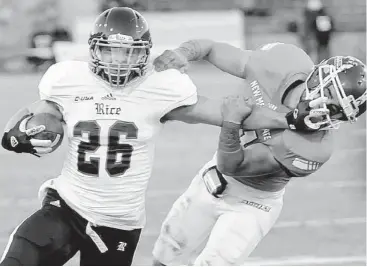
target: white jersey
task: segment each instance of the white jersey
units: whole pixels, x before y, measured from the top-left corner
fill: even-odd
[[[65,61],[54,65],[47,71],[40,82],[39,89],[41,99],[53,101],[59,105],[67,126],[69,146],[66,158],[60,176],[42,187],[54,187],[67,204],[87,220],[94,224],[126,230],[141,228],[145,225],[145,195],[149,179],[151,175],[154,155],[154,140],[162,127],[161,118],[170,111],[180,106],[196,104],[197,100],[197,92],[195,86],[187,75],[174,70],[168,70],[160,73],[152,71],[145,77],[116,93],[103,81],[97,77],[89,70],[88,63],[76,61]]]

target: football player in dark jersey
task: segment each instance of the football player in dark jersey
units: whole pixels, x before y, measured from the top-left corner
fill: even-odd
[[[307,54],[295,45],[276,43],[268,44],[257,50],[251,51],[242,50],[229,45],[208,40],[190,40],[174,50],[168,50],[154,60],[157,71],[173,68],[185,71],[190,61],[205,59],[223,71],[246,80],[244,89],[252,98],[247,100],[237,96],[227,97],[222,106],[223,121],[217,150],[212,160],[202,167],[187,190],[178,198],[164,221],[153,251],[155,265],[242,265],[245,260],[274,225],[282,209],[285,187],[291,178],[308,176],[318,170],[331,157],[333,146],[330,132],[344,122],[354,122],[366,110],[366,66],[359,60],[353,57],[339,56],[331,58],[315,66]],[[247,134],[241,136],[240,125],[249,115],[249,100],[255,106],[287,113],[287,118],[290,128],[297,128],[293,121],[302,114],[303,121],[312,131],[294,131],[290,129],[264,129],[255,131],[256,138],[247,139]]]

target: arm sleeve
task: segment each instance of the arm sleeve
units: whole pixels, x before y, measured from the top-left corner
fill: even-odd
[[[51,66],[46,72],[43,76],[38,86],[39,90],[39,95],[41,100],[47,100],[53,102],[57,104],[62,113],[65,109],[66,102],[65,99],[66,95],[63,95],[63,91],[62,81],[65,74],[65,68],[63,68],[62,63],[58,63]]]
[[[197,103],[198,99],[197,93],[197,89],[195,85],[187,74],[182,74],[176,70],[171,69],[160,73],[166,73],[166,75],[161,79],[165,79],[164,85],[159,88],[159,93],[162,103],[162,110],[161,117],[162,117],[171,111],[179,107],[193,105]]]
[[[223,125],[221,129],[217,153],[217,160],[218,168],[221,172],[226,173],[235,173],[238,167],[244,159],[244,152],[241,145],[239,132],[241,125],[229,122],[223,122]]]
[[[319,132],[315,134],[306,134],[302,135],[297,132],[287,130],[283,133],[281,142],[272,147],[274,157],[293,177],[301,177],[310,175],[316,171],[324,164],[328,161],[332,153],[332,148],[333,148],[331,136],[327,133]]]

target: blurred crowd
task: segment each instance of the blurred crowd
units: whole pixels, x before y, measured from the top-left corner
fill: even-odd
[[[334,19],[330,12],[321,0],[309,0],[302,2],[298,2],[295,0],[289,2],[289,6],[295,10],[298,16],[297,18],[291,19],[287,22],[284,30],[298,35],[299,43],[308,54],[315,54],[314,59],[317,62],[321,62],[322,60],[330,57],[330,44],[331,36],[335,29]],[[259,0],[238,0],[237,2],[245,17],[245,23],[249,23],[252,17],[259,17],[272,16],[277,7],[274,6],[275,1]],[[247,25],[246,30],[249,31],[253,30],[248,27]],[[281,14],[286,17],[288,14]]]
[[[354,0],[350,5],[343,0],[184,0],[96,0],[84,2],[88,5],[93,2],[98,4],[94,12],[101,12],[111,7],[120,6],[130,7],[140,11],[158,10],[162,11],[179,10],[231,9],[240,9],[247,23],[244,39],[250,39],[250,32],[262,27],[270,33],[281,32],[287,32],[296,35],[300,44],[307,53],[316,55],[313,60],[319,62],[331,55],[330,48],[333,33],[346,23],[340,23],[340,19],[338,14],[333,14],[337,8],[337,3],[352,7],[354,3],[362,3],[366,0]],[[0,39],[0,50],[7,46],[13,48],[15,44],[28,47],[26,61],[30,69],[38,71],[46,68],[55,61],[52,50],[53,43],[59,41],[73,41],[71,26],[67,17],[63,16],[60,6],[62,2],[67,1],[72,2],[72,0],[34,0],[30,1],[18,0],[0,0],[0,27],[1,35],[10,37]],[[358,15],[363,18],[359,21],[346,30],[366,30],[365,23],[366,12],[362,10]],[[357,15],[350,16],[349,20],[357,19]],[[275,17],[282,23],[270,19]],[[4,56],[0,56],[0,61],[3,61]],[[334,5],[334,10],[329,8]],[[362,9],[367,7],[365,3]],[[253,17],[254,22],[250,24]],[[20,15],[24,18],[19,19]],[[10,53],[1,53],[5,55]],[[339,23],[335,23],[337,19]]]
[[[321,0],[308,0],[305,8],[303,14],[304,18],[303,29],[300,33],[301,42],[306,53],[310,54],[312,50],[316,50],[317,58],[317,62],[321,62],[321,61],[330,57],[330,44],[331,34],[335,31],[334,24],[334,20],[332,16],[324,6]]]
[[[141,1],[135,0],[104,0],[102,1],[101,1],[99,9],[100,9],[100,12],[104,12],[103,11],[113,7],[129,7],[139,11],[144,10],[148,9],[147,8]]]

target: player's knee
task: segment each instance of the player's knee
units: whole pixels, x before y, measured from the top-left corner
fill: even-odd
[[[205,255],[205,257],[199,256],[195,261],[193,265],[196,266],[231,266],[236,265],[235,263],[227,258],[217,254],[215,255]]]
[[[173,256],[171,246],[167,245],[169,244],[163,240],[162,237],[158,237],[158,238],[155,244],[154,245],[152,253],[154,258],[153,265],[158,266],[160,266],[161,265],[163,260],[167,258],[172,258]],[[156,262],[157,264],[157,265],[155,264]]]
[[[157,259],[153,259],[152,267],[153,266],[166,266],[166,265],[162,263],[158,260]]]
[[[24,238],[14,235],[11,243],[8,248],[4,253],[3,260],[1,263],[2,266],[13,265],[18,265],[16,266],[24,265],[28,265],[32,266],[40,264],[39,260],[41,251],[39,247],[35,244]]]
[[[175,220],[171,220],[163,223],[162,227],[161,232],[154,246],[153,251],[158,254],[166,254],[169,252],[174,255],[181,252],[182,250],[186,248],[187,244],[187,237],[180,227],[178,227],[179,224]]]
[[[45,222],[47,217],[40,211],[38,211],[22,223],[11,235],[7,249],[4,253],[4,266],[16,261],[18,265],[39,265],[44,257],[48,254],[47,250],[51,249],[55,241],[52,233],[54,224],[47,223]]]
[[[19,259],[11,257],[6,257],[0,262],[0,266],[20,266],[22,265],[20,261],[19,260]]]
[[[225,266],[229,264],[225,264],[226,260],[222,256],[217,253],[213,251],[209,251],[209,252],[204,250],[196,259],[193,265],[196,266],[212,266],[221,265]]]
[[[172,262],[181,252],[181,250],[179,244],[174,240],[172,238],[160,236],[157,240],[154,246],[152,254],[153,254],[154,259],[154,263],[158,263],[152,265],[160,266],[171,265],[166,263],[168,263]]]
[[[243,253],[242,249],[233,247],[229,248],[228,246],[228,249],[207,249],[209,248],[204,249],[202,253],[198,256],[194,263],[195,266],[216,266],[220,265],[222,266],[226,266],[243,265],[240,262],[241,257],[242,259]]]

